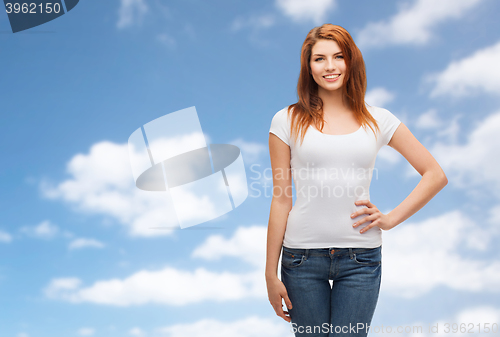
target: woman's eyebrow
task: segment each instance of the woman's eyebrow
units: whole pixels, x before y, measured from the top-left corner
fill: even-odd
[[[326,55],[320,54],[315,54],[312,56],[324,56]],[[336,52],[338,53],[334,53],[333,55],[341,54],[343,52]]]

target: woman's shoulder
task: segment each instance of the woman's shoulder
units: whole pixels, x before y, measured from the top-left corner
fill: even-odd
[[[368,111],[372,114],[380,114],[381,112],[383,113],[384,108],[377,106],[365,104],[366,107]]]
[[[290,133],[291,127],[290,120],[287,113],[288,111],[288,106],[275,113],[274,117],[272,119],[270,128],[270,132],[278,136],[285,144],[290,145]]]
[[[275,113],[273,117],[273,119],[278,119],[282,121],[287,121],[289,116],[291,115],[291,113],[289,114],[288,112],[290,105],[288,105]],[[292,109],[289,110],[293,110],[293,107]]]
[[[377,122],[386,120],[387,119],[392,117],[393,115],[388,109],[376,106],[371,106],[367,104],[366,105],[367,110],[371,113],[370,114],[377,120]]]
[[[283,108],[276,112],[276,114],[287,114],[289,109],[291,105],[288,105],[284,107]],[[293,111],[293,107],[289,110]]]

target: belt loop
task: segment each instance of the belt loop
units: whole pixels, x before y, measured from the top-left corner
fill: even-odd
[[[350,259],[353,259],[353,249],[351,248],[349,248],[349,251]]]
[[[305,249],[305,259],[307,260],[309,253],[309,249]]]

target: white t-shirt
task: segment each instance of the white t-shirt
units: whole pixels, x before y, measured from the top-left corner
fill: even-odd
[[[367,213],[351,219],[350,214],[367,206],[354,204],[358,200],[370,200],[369,189],[372,177],[378,178],[378,173],[374,168],[377,154],[381,147],[388,144],[401,121],[388,110],[367,105],[367,109],[376,120],[380,129],[377,141],[372,130],[366,125],[366,130],[362,127],[353,133],[341,135],[333,135],[323,134],[312,125],[307,128],[302,145],[298,137],[296,143],[291,139],[291,121],[287,114],[287,107],[277,112],[272,119],[270,131],[290,146],[292,176],[295,184],[296,200],[288,216],[283,245],[290,248],[326,248],[330,247],[347,248],[375,248],[382,244],[382,230],[376,226],[361,234],[359,230],[372,222],[368,221],[353,229],[352,224],[362,219]]]

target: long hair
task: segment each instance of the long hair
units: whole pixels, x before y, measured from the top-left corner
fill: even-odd
[[[293,104],[288,107],[288,115],[292,110],[291,130],[292,138],[296,141],[300,132],[302,144],[307,128],[313,123],[318,130],[322,130],[324,125],[323,114],[323,102],[318,95],[318,86],[311,74],[310,62],[312,49],[318,40],[323,39],[333,40],[339,45],[345,60],[347,71],[343,83],[343,98],[349,107],[354,113],[356,119],[364,128],[367,124],[377,137],[377,135],[369,121],[379,130],[377,122],[369,112],[366,107],[364,99],[366,90],[366,73],[364,61],[361,52],[354,42],[350,34],[341,26],[330,24],[325,24],[310,30],[302,46],[301,53],[301,66],[297,89],[299,101]]]

